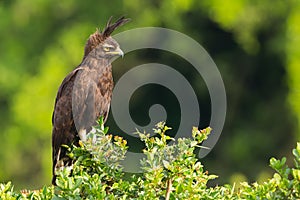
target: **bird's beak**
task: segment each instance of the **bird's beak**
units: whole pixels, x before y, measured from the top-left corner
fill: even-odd
[[[118,55],[122,57],[123,59],[124,55],[124,53],[118,46],[117,49],[115,51],[109,52],[112,54],[117,56]]]
[[[124,55],[124,52],[119,48],[118,47],[119,53],[119,54],[123,59]]]

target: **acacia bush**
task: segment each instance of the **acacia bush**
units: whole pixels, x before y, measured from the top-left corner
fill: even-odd
[[[171,145],[167,141],[175,140],[165,133],[170,129],[162,122],[158,123],[154,131],[157,135],[150,138],[150,134],[138,132],[140,138],[145,144],[145,148],[143,151],[145,157],[141,162],[144,173],[125,178],[120,161],[125,159],[127,148],[127,142],[120,137],[108,134],[108,128],[103,127],[103,121],[100,119],[98,126],[94,127],[88,135],[86,142],[80,142],[79,147],[73,146],[63,148],[68,148],[70,157],[74,160],[74,164],[70,167],[63,167],[55,171],[58,175],[56,182],[57,186],[46,186],[39,190],[15,192],[12,183],[0,184],[0,199],[52,199],[56,200],[61,199],[300,199],[300,142],[293,151],[295,165],[290,169],[286,164],[286,157],[279,160],[272,158],[270,160],[270,165],[275,171],[273,177],[267,181],[261,184],[255,183],[250,184],[246,182],[240,183],[238,188],[234,185],[227,185],[211,187],[207,186],[208,181],[217,178],[217,175],[210,174],[206,171],[201,163],[195,156],[194,152],[195,148],[201,147],[201,143],[207,138],[211,130],[210,128],[199,130],[194,127],[192,131],[192,139],[182,138],[179,139]]]

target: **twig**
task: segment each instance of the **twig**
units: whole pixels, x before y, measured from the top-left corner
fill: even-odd
[[[170,179],[168,179],[167,182],[166,197],[166,198],[164,199],[169,200],[172,187],[172,180]]]

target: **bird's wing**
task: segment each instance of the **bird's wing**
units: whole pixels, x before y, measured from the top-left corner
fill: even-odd
[[[75,80],[74,79],[74,84],[72,93],[72,108],[74,120],[78,132],[83,131],[88,132],[91,126],[94,125],[97,117],[96,114],[96,110],[95,106],[97,102],[96,101],[95,97],[99,95],[96,91],[97,85],[94,80],[94,76],[97,76],[97,74],[89,69],[87,66],[85,69],[77,73],[77,76]],[[80,135],[82,140],[84,140],[84,138]]]
[[[72,111],[72,94],[73,84],[77,74],[82,68],[78,67],[66,76],[59,88],[56,98],[55,103],[52,119],[53,128],[52,131],[52,147],[53,171],[59,158],[57,157],[64,158],[66,155],[66,149],[60,147],[63,143],[69,145],[76,142],[78,139],[76,135],[76,131],[73,118]],[[60,155],[58,155],[59,153],[60,151]]]
[[[79,67],[76,68],[65,77],[60,86],[58,90],[57,95],[55,101],[54,110],[52,116],[52,123],[54,126],[54,118],[55,114],[58,104],[57,104],[60,99],[64,96],[69,95],[69,93],[72,91],[65,91],[68,90],[72,90],[74,80],[78,72],[83,69],[83,68],[79,66]]]

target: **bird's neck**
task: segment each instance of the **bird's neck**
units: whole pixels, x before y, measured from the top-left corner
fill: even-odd
[[[104,70],[106,71],[107,69],[111,69],[111,64],[110,60],[109,60],[105,58],[97,58],[97,59],[93,57],[88,57],[82,61],[81,66],[83,67],[87,67],[91,70],[101,71]]]

